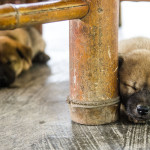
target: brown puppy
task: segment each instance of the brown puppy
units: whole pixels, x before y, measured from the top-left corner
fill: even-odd
[[[22,71],[25,71],[29,69],[32,65],[32,61],[38,61],[44,63],[49,60],[49,57],[44,53],[45,45],[44,41],[41,36],[40,34],[35,28],[31,27],[29,28],[20,28],[13,30],[0,31],[0,87],[2,87],[9,86]]]
[[[128,116],[129,120],[130,120],[136,123],[143,123],[148,120],[150,119],[150,40],[149,38],[145,38],[139,37],[140,38],[135,38],[121,41],[119,44],[119,75],[120,95],[122,104],[124,105],[125,111]]]

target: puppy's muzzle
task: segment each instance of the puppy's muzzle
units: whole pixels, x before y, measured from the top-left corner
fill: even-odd
[[[14,82],[15,78],[15,72],[11,69],[12,68],[8,66],[10,65],[0,64],[0,87],[6,87],[10,85],[10,84]]]

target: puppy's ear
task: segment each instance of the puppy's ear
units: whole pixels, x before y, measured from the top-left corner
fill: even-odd
[[[16,49],[17,52],[20,57],[25,60],[29,63],[31,62],[32,56],[32,52],[31,48],[28,47],[21,44],[18,44],[17,48]]]
[[[124,61],[124,59],[122,55],[119,55],[118,63],[119,67],[120,69]]]

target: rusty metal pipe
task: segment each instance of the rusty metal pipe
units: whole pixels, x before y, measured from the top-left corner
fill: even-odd
[[[119,4],[119,0],[86,0],[90,8],[89,12],[83,19],[79,20],[74,20],[70,21],[70,94],[68,98],[68,102],[70,106],[70,111],[72,120],[76,122],[81,124],[92,125],[104,124],[116,121],[118,117],[119,102],[117,82],[118,62],[118,24]]]
[[[150,0],[119,0],[122,1],[128,1],[139,2],[143,2],[150,1]]]
[[[0,30],[10,29],[14,29],[15,28],[20,27],[37,24],[44,23],[59,21],[64,20],[68,20],[72,19],[81,18],[85,16],[88,12],[88,10],[89,8],[87,3],[82,1],[66,1],[52,0],[54,1],[47,2],[43,2],[27,4],[18,4],[20,5],[14,4],[9,4],[1,5],[0,8]]]

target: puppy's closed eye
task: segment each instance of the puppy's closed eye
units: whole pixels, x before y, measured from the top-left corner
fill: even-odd
[[[24,57],[20,50],[17,48],[16,49],[16,50],[19,56],[23,59]]]
[[[136,91],[139,90],[135,87],[135,83],[134,85],[130,85],[126,83],[123,83],[124,86],[129,87]]]
[[[21,58],[25,60],[29,63],[31,63],[32,55],[32,50],[30,48],[19,43],[18,42],[18,47],[17,45],[16,51],[20,57]]]

